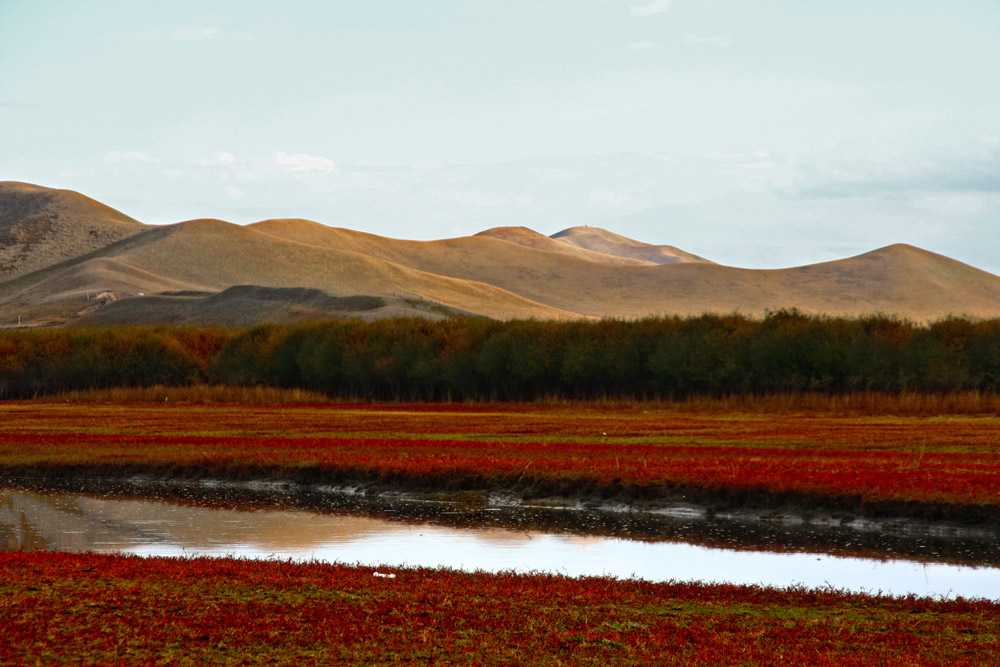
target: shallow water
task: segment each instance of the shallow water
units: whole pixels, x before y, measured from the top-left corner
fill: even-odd
[[[117,552],[164,556],[203,555],[326,561],[365,565],[385,571],[402,566],[445,567],[486,571],[555,572],[574,576],[601,575],[641,578],[654,581],[674,580],[833,588],[900,595],[1000,598],[1000,568],[898,558],[844,557],[813,547],[789,553],[778,543],[773,551],[741,545],[734,549],[687,542],[674,531],[669,539],[631,539],[621,536],[490,526],[455,526],[441,519],[465,517],[463,510],[437,506],[434,522],[412,517],[385,518],[401,511],[389,507],[377,516],[284,507],[276,509],[239,509],[197,506],[159,500],[13,490],[0,490],[0,543],[5,549]],[[479,514],[502,513],[502,508],[482,508]]]

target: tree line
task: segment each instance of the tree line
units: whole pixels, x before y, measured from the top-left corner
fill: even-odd
[[[1000,321],[948,317],[925,326],[889,316],[846,318],[806,315],[794,310],[780,310],[758,320],[736,314],[593,321],[493,321],[474,317],[436,322],[421,319],[347,320],[299,324],[266,324],[243,330],[205,327],[142,327],[17,330],[0,331],[0,398],[25,398],[69,390],[205,383],[275,386],[315,390],[339,397],[392,400],[531,400],[541,398],[682,398],[691,396],[799,392],[909,391],[940,392],[967,390],[1000,392]]]

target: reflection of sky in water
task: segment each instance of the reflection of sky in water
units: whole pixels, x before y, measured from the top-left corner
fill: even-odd
[[[159,544],[144,545],[129,551],[146,555],[208,554],[326,561],[387,567],[407,565],[493,571],[507,570],[555,572],[572,576],[605,575],[663,581],[668,579],[787,586],[796,584],[892,594],[906,594],[1000,598],[1000,573],[994,568],[976,568],[939,564],[923,564],[912,561],[883,561],[834,557],[823,554],[793,554],[715,549],[680,543],[651,543],[608,538],[516,533],[494,529],[460,530],[428,525],[403,527],[388,523],[385,532],[373,532],[354,539],[337,539],[300,549],[265,550],[254,544],[216,545],[206,548]]]
[[[403,524],[361,516],[343,516],[291,510],[247,512],[179,506],[155,501],[117,500],[0,491],[0,528],[8,537],[7,548],[42,548],[62,550],[120,551],[145,555],[207,555],[327,561],[385,567],[406,565],[494,571],[504,570],[556,572],[573,576],[595,575],[634,576],[654,581],[671,580],[760,584],[778,586],[800,585],[899,594],[1000,598],[1000,572],[995,568],[977,568],[900,560],[880,561],[815,554],[789,554],[719,549],[669,542],[642,542],[611,538],[513,531],[493,528],[459,529],[427,524]]]

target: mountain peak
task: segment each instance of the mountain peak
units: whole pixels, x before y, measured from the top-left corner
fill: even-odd
[[[654,245],[638,241],[598,227],[582,226],[574,226],[553,234],[550,238],[574,246],[611,255],[641,260],[657,264],[698,263],[713,263],[701,257],[669,245]]]
[[[639,266],[652,264],[645,260],[597,251],[572,244],[564,243],[523,226],[509,226],[489,229],[474,235],[478,237],[489,237],[531,248],[573,257],[602,264]]]

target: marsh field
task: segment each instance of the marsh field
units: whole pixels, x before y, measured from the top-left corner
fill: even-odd
[[[488,403],[336,402],[302,390],[198,386],[88,391],[0,404],[0,519],[8,551],[2,555],[6,661],[82,664],[995,664],[1000,643],[1000,596],[991,586],[1000,562],[996,525],[1000,510],[1000,422],[987,395],[799,395],[666,401]],[[389,530],[366,556],[350,549],[378,530]],[[487,542],[507,560],[489,561]],[[707,570],[691,575],[690,562],[702,561]],[[792,563],[808,560],[811,574]],[[540,550],[540,560],[517,560]]]
[[[499,0],[64,2],[0,2],[0,185],[0,665],[977,665],[1000,665],[1000,255],[995,242],[1000,211],[1000,86],[987,86],[1000,59],[1000,2],[740,2],[736,0]]]

